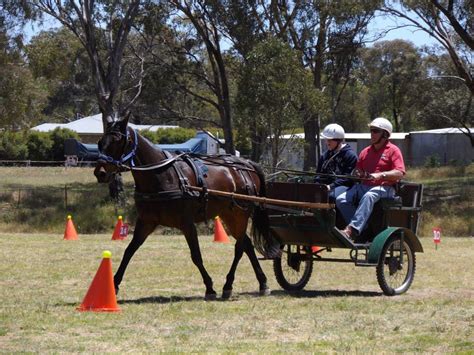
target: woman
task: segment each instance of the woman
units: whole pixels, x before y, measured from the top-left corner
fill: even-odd
[[[316,177],[315,181],[328,187],[330,199],[334,199],[352,186],[353,180],[349,178],[339,177],[333,177],[329,175],[350,175],[355,167],[357,162],[357,155],[348,144],[344,144],[345,132],[343,127],[337,124],[330,124],[326,126],[320,136],[326,140],[327,150],[319,159],[316,173],[321,174]]]

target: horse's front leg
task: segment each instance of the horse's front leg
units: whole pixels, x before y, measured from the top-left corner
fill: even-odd
[[[119,267],[117,271],[114,276],[114,280],[115,292],[118,293],[120,284],[123,278],[126,269],[130,261],[134,254],[144,242],[146,239],[153,231],[156,227],[156,223],[147,223],[143,222],[139,217],[136,221],[133,237],[131,241],[125,250],[124,254]]]
[[[183,234],[184,234],[191,253],[191,257],[194,264],[196,265],[200,272],[204,283],[206,287],[205,300],[216,300],[216,293],[213,288],[213,281],[204,267],[198,239],[195,225],[192,223],[188,223],[182,230]]]

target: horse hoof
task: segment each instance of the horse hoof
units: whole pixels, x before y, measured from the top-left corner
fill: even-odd
[[[259,291],[259,296],[268,296],[272,293],[271,292],[270,288],[266,287],[267,288],[261,289]]]
[[[222,299],[227,300],[232,296],[232,289],[228,290],[223,290],[222,295]]]
[[[213,293],[206,293],[205,296],[205,301],[212,301],[216,300],[217,296],[215,292]]]

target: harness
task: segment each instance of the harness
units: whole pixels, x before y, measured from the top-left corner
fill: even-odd
[[[247,194],[258,193],[255,183],[251,177],[250,173],[255,171],[254,167],[244,161],[230,155],[225,155],[211,156],[189,153],[182,153],[174,155],[167,151],[162,151],[166,158],[158,163],[137,166],[135,160],[138,144],[138,136],[136,131],[130,128],[133,133],[133,140],[130,139],[131,135],[128,129],[126,136],[127,141],[134,141],[131,150],[127,153],[123,153],[121,157],[117,160],[110,156],[99,151],[99,160],[116,166],[121,169],[131,171],[152,171],[156,174],[160,174],[166,170],[172,168],[176,174],[178,181],[177,189],[155,192],[152,193],[135,191],[134,196],[136,202],[142,201],[153,202],[163,202],[180,199],[188,199],[192,198],[197,199],[204,205],[204,214],[207,215],[207,208],[208,196],[206,180],[210,165],[221,166],[225,166],[238,171],[245,184]],[[188,178],[184,172],[181,164],[177,164],[177,162],[183,162],[190,167],[196,180],[196,185],[202,189],[198,192],[189,188],[191,186]],[[251,185],[248,184],[250,179]]]

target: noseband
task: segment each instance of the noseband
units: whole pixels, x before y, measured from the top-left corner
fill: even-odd
[[[133,133],[134,133],[133,146],[130,152],[126,153],[123,153],[121,157],[117,160],[99,150],[99,154],[98,161],[102,161],[116,166],[122,168],[130,168],[127,166],[125,166],[125,163],[130,160],[130,167],[135,167],[134,157],[135,157],[138,144],[138,139],[136,131],[132,129]],[[130,136],[128,128],[126,135],[120,132],[119,132],[121,136],[126,136],[126,142],[130,141]]]

